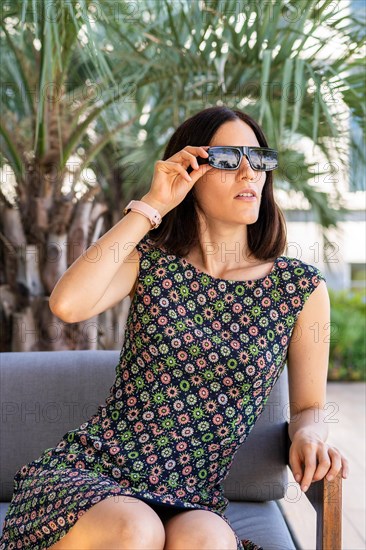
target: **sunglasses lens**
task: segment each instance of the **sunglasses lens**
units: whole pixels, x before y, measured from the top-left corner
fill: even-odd
[[[209,155],[208,160],[210,165],[217,168],[222,169],[234,169],[239,166],[240,154],[238,150],[233,149],[229,147],[213,147],[208,150]]]
[[[240,160],[241,156],[239,150],[231,147],[225,147],[215,146],[208,149],[209,158],[208,159],[209,164],[214,167],[220,169],[237,169],[240,164]],[[258,147],[249,147],[249,153],[251,168],[258,171],[268,171],[276,169],[278,166],[278,154],[276,150]]]
[[[263,148],[250,148],[249,151],[250,159],[252,166],[253,170],[265,171],[269,171],[274,169],[278,167],[278,158],[277,151],[269,149]]]

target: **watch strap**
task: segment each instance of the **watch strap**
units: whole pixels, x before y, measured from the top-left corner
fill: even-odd
[[[124,210],[124,214],[127,214],[129,210],[141,213],[142,214],[149,219],[152,225],[152,229],[156,228],[161,224],[162,218],[159,212],[154,208],[143,201],[131,200],[125,208]]]

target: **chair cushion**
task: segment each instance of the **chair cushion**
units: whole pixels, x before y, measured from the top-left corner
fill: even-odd
[[[266,550],[297,550],[286,523],[282,515],[280,508],[274,500],[266,502],[254,502],[250,501],[246,502],[231,501],[229,504],[225,514],[228,517],[233,528],[238,535],[240,539],[249,539],[261,546]]]
[[[21,466],[37,458],[45,449],[56,446],[66,432],[79,426],[97,411],[99,404],[103,405],[115,378],[115,367],[118,363],[119,352],[114,350],[67,350],[52,352],[45,351],[29,352],[5,352],[0,354],[0,399],[2,410],[0,433],[0,501],[10,501],[13,491],[13,479],[16,472]]]

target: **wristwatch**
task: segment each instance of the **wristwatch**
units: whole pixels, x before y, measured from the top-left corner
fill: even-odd
[[[131,200],[125,208],[124,211],[125,216],[128,212],[130,210],[141,213],[142,214],[149,219],[152,225],[151,229],[155,229],[161,224],[162,218],[159,212],[154,208],[149,205],[145,202],[136,200]]]

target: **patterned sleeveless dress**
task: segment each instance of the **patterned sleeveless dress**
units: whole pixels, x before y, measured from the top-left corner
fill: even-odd
[[[232,527],[224,512],[229,502],[224,496],[221,484],[227,475],[235,454],[253,428],[285,364],[288,346],[295,322],[309,296],[324,278],[319,269],[296,258],[281,256],[276,259],[270,273],[263,278],[245,281],[225,280],[212,277],[181,258],[153,245],[147,234],[139,243],[140,271],[126,326],[124,341],[116,371],[116,377],[106,401],[89,420],[66,433],[55,447],[47,449],[36,459],[21,467],[14,476],[14,493],[4,521],[0,550],[29,549],[45,549],[60,540],[86,511],[103,499],[125,495],[134,496],[152,505],[162,505],[179,511],[201,509],[217,514]],[[238,550],[264,550],[250,539],[240,540],[235,532]]]

